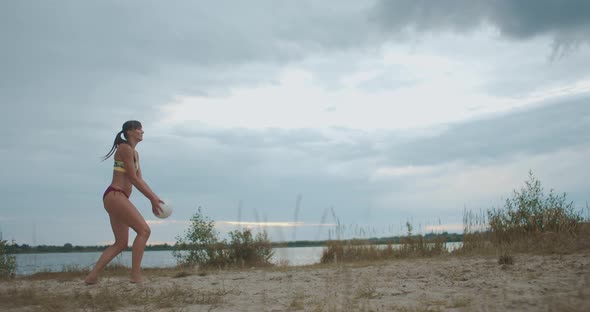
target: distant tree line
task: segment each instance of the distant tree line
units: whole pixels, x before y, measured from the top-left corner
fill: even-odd
[[[311,241],[307,240],[300,240],[298,241],[291,241],[279,243],[273,243],[273,247],[314,247],[321,246],[319,247],[327,246],[330,241],[326,240]],[[389,237],[375,237],[363,239],[351,239],[346,241],[352,241],[365,242],[371,244],[381,245],[394,244],[400,244],[403,239],[407,239],[407,236],[393,236]],[[426,241],[435,240],[441,237],[444,237],[445,242],[462,242],[463,234],[443,232],[444,233],[430,233],[423,235],[412,235],[417,237],[422,236]]]
[[[82,246],[77,245],[75,246],[69,243],[64,244],[63,246],[47,245],[43,245],[33,246],[26,244],[18,244],[13,242],[12,244],[8,244],[5,246],[7,254],[32,253],[56,253],[79,252],[98,252],[102,251],[108,247],[108,245]],[[146,246],[146,250],[156,251],[161,250],[172,250],[172,246],[168,244],[156,244]],[[131,247],[128,247],[127,250],[131,252]]]
[[[102,251],[108,247],[108,245],[82,246],[78,245],[74,245],[67,243],[61,246],[51,245],[43,245],[33,246],[26,244],[18,244],[14,242],[5,244],[5,250],[7,254],[32,253],[56,253],[79,252],[98,252]],[[296,247],[320,247],[327,246],[329,240],[319,240],[315,241],[309,240],[296,240],[298,241],[276,242],[272,242],[271,245],[273,248]],[[463,238],[463,234],[443,232],[444,233],[431,233],[423,235],[425,240],[434,240],[440,237],[444,237],[446,242],[461,242]],[[355,239],[373,244],[399,244],[405,236],[394,236],[390,237],[376,237],[365,239]],[[156,251],[175,250],[174,245],[166,244],[157,244],[145,246],[147,251]],[[131,251],[131,247],[128,247],[127,251]]]

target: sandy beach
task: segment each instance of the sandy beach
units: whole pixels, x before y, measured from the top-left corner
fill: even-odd
[[[374,263],[335,265],[319,265],[303,267],[277,267],[266,269],[254,269],[193,272],[174,270],[146,271],[148,282],[142,285],[127,283],[127,276],[105,276],[98,285],[85,286],[79,277],[41,278],[20,278],[16,280],[0,282],[1,311],[185,311],[429,311],[590,311],[590,252],[565,255],[513,255],[513,265],[500,265],[496,256],[444,257],[425,259],[408,259]]]

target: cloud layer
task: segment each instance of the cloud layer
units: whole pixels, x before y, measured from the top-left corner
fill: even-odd
[[[464,207],[479,209],[501,204],[501,199],[520,186],[531,168],[548,187],[568,192],[577,207],[584,207],[588,185],[584,173],[588,171],[590,112],[588,103],[590,88],[590,51],[586,34],[590,31],[590,5],[585,1],[445,1],[314,1],[278,2],[269,0],[252,3],[229,1],[204,2],[178,1],[174,3],[118,1],[3,2],[0,6],[0,130],[3,135],[0,160],[5,165],[0,183],[0,194],[6,203],[0,206],[0,224],[5,238],[36,244],[92,244],[113,239],[100,198],[111,179],[111,161],[100,162],[125,119],[142,120],[147,139],[139,145],[145,180],[175,207],[175,218],[159,223],[149,213],[149,203],[136,191],[131,198],[154,228],[154,241],[174,241],[199,205],[226,231],[239,224],[274,224],[271,234],[276,239],[320,239],[336,233],[324,224],[340,224],[351,234],[391,235],[400,232],[408,219],[423,230],[458,227]]]

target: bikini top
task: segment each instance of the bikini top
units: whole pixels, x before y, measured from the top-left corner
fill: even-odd
[[[124,173],[126,173],[126,170],[124,166],[124,161],[121,161],[115,160],[113,170],[116,171]],[[134,162],[136,172],[138,169],[138,165],[136,160],[134,157]]]

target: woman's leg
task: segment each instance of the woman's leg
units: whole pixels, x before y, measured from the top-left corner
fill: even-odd
[[[117,224],[122,224],[132,228],[137,234],[132,247],[132,257],[131,282],[142,282],[141,271],[141,263],[147,241],[151,233],[151,231],[148,225],[136,207],[120,192],[113,192],[105,198],[105,207],[109,213],[111,220],[115,219]],[[115,196],[111,195],[113,193],[117,194]]]
[[[93,269],[84,280],[88,284],[95,284],[98,280],[98,276],[110,262],[119,254],[127,248],[128,242],[128,238],[129,226],[122,222],[116,217],[109,213],[110,222],[115,238],[114,244],[105,249]],[[118,209],[119,204],[114,200],[108,202],[113,209]],[[112,194],[118,197],[125,197],[121,194]],[[107,205],[105,201],[105,209]]]
[[[132,272],[131,282],[142,282],[141,271],[141,262],[146,244],[151,232],[149,227],[142,216],[136,208],[122,192],[111,192],[104,198],[104,205],[109,215],[113,232],[115,236],[115,243],[104,251],[91,273],[87,276],[85,280],[87,284],[93,284],[97,282],[98,275],[114,257],[127,248],[128,236],[128,230],[130,226],[137,234],[132,247]]]

